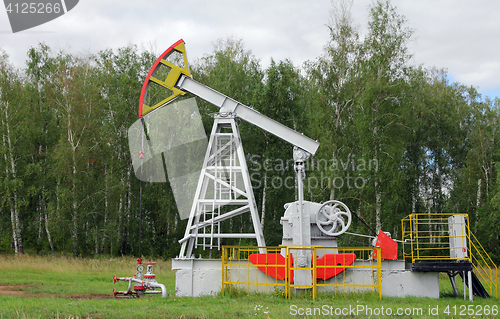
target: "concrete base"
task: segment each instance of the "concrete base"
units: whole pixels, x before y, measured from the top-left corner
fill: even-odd
[[[412,272],[408,270],[388,270],[386,271],[382,270],[382,295],[390,297],[400,297],[413,296],[418,297],[439,298],[439,273],[434,273]]]
[[[187,259],[179,259],[177,258],[172,260],[172,269],[177,270],[176,275],[176,296],[181,297],[196,297],[206,295],[214,295],[220,292],[222,287],[222,260],[218,259],[197,259],[193,258]]]
[[[406,268],[406,264],[404,260],[383,260],[381,263],[381,275],[382,292],[383,296],[394,297],[402,297],[409,296],[435,298],[439,298],[439,273],[423,272],[413,272]]]
[[[405,262],[400,260],[395,261],[389,260],[383,260],[381,266],[382,295],[390,297],[401,297],[410,296],[434,298],[439,298],[439,274],[431,272],[415,272],[405,269]],[[213,295],[221,291],[222,283],[222,261],[211,259],[173,259],[172,264],[172,269],[176,270],[176,296],[192,296]],[[235,284],[235,287],[249,292],[272,293],[277,289],[283,289],[284,282],[267,275],[255,267],[246,267],[250,262],[246,260],[237,261],[243,267],[230,267],[227,274],[229,281],[242,284]],[[371,285],[376,283],[376,272],[371,268],[349,268],[338,275],[325,281],[324,284],[333,286],[317,286],[317,292],[363,292],[372,291],[371,287],[362,287],[358,285]],[[369,266],[373,261],[356,260],[352,265],[356,266]],[[257,282],[261,285],[251,284]],[[319,284],[324,283],[319,280]]]

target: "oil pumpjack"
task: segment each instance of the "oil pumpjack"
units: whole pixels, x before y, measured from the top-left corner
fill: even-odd
[[[283,244],[296,245],[310,245],[319,244],[334,248],[336,244],[335,238],[346,231],[351,223],[351,213],[346,205],[338,201],[333,201],[322,204],[304,201],[303,184],[305,177],[305,163],[309,157],[315,154],[319,146],[318,142],[279,123],[251,108],[215,90],[192,79],[188,66],[184,40],[179,40],[162,54],[154,64],[144,83],[139,108],[139,116],[141,117],[171,102],[178,97],[189,93],[210,103],[221,109],[214,117],[214,123],[202,165],[184,236],[180,241],[181,249],[177,261],[181,262],[193,259],[193,252],[196,247],[220,249],[222,238],[254,238],[260,248],[261,256],[253,256],[249,259],[257,262],[259,258],[270,258],[265,253],[265,241],[259,219],[249,173],[238,128],[237,119],[243,120],[290,143],[293,147],[293,159],[297,183],[298,201],[286,205],[286,211],[281,221],[284,233]],[[254,233],[222,233],[220,222],[248,212],[250,212]],[[154,105],[145,104],[152,87],[164,89],[171,94]],[[295,260],[298,267],[311,268],[311,252],[298,250]],[[222,213],[220,208],[227,205],[236,208]],[[159,71],[165,67],[169,69],[168,75]],[[306,278],[311,282],[312,276],[296,276],[296,278]]]
[[[189,70],[185,46],[185,42],[181,39],[168,48],[156,61],[146,77],[142,90],[139,106],[139,120],[129,129],[129,140],[135,131],[142,138],[134,143],[130,141],[131,154],[136,177],[150,182],[165,181],[165,166],[181,218],[188,220],[184,236],[178,241],[181,245],[180,253],[172,262],[172,268],[176,270],[176,296],[197,296],[219,292],[221,285],[221,260],[197,258],[193,254],[197,247],[220,250],[222,240],[228,238],[250,238],[256,240],[259,252],[249,256],[248,260],[255,265],[265,263],[285,264],[284,252],[267,254],[265,241],[259,219],[249,173],[238,127],[237,118],[243,120],[290,143],[293,147],[293,159],[297,185],[297,201],[285,204],[285,211],[281,221],[283,228],[282,245],[298,247],[292,261],[297,286],[309,286],[313,280],[332,278],[357,261],[355,253],[338,254],[336,237],[346,233],[352,221],[351,211],[344,203],[334,200],[323,203],[317,203],[304,200],[303,183],[305,176],[305,164],[309,157],[315,154],[319,146],[318,142],[279,123],[251,108],[193,79]],[[188,93],[220,108],[215,115],[211,133],[207,142],[194,98],[174,101]],[[226,233],[220,223],[245,213],[250,213],[254,233]],[[374,241],[374,246],[385,247],[380,251],[384,259],[397,260],[397,243],[380,230]],[[408,281],[404,261],[398,261],[398,273],[390,272],[392,285],[422,285],[424,291],[429,285],[420,276]],[[316,265],[335,266],[315,279],[310,269],[314,257]],[[270,271],[268,267],[257,267],[269,276],[282,280],[285,275]],[[312,245],[323,247],[320,255],[313,256],[310,249],[300,248]],[[439,293],[438,277],[434,276],[430,280]],[[164,120],[156,120],[163,111],[169,110]],[[189,169],[172,166],[177,163],[186,164]],[[163,164],[162,155],[166,160]]]

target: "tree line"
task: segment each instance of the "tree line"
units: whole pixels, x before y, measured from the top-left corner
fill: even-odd
[[[413,212],[460,212],[469,214],[471,228],[496,261],[500,261],[500,150],[499,137],[500,100],[481,96],[475,87],[450,81],[446,70],[412,64],[408,44],[413,34],[405,19],[389,1],[378,1],[369,8],[369,24],[364,32],[356,27],[351,18],[348,1],[332,7],[327,25],[330,35],[322,54],[298,67],[291,60],[271,61],[266,69],[240,39],[229,38],[217,41],[212,52],[191,61],[193,78],[320,142],[318,153],[308,161],[304,196],[311,201],[341,200],[366,223],[353,220],[352,232],[370,233],[380,229],[391,232],[396,239],[401,236],[401,219]],[[17,253],[58,251],[78,255],[137,255],[139,244],[139,182],[133,175],[126,130],[136,121],[139,96],[144,80],[157,55],[134,45],[87,54],[60,53],[41,43],[27,52],[26,67],[15,69],[4,50],[0,54],[0,251]],[[247,123],[239,125],[267,245],[278,245],[281,241],[282,231],[279,221],[284,212],[283,204],[296,199],[295,189],[283,183],[294,179],[291,145]],[[175,258],[187,222],[179,219],[169,184],[143,184],[142,254]],[[209,135],[216,108],[198,100],[205,129]],[[240,215],[227,225],[232,231],[251,232],[248,216]]]

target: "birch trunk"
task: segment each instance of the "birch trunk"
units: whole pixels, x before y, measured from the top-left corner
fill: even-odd
[[[17,232],[15,231],[16,227],[14,211],[11,205],[11,222],[13,235],[13,243],[14,247],[15,255],[18,255],[19,251],[18,244],[17,236]]]
[[[54,251],[54,246],[51,237],[49,229],[49,225],[48,216],[47,212],[45,210],[45,228],[47,235],[47,236],[51,251]]]
[[[375,165],[374,174],[374,185],[375,189],[376,209],[375,213],[376,223],[376,228],[377,234],[381,227],[381,196],[378,172],[379,174],[378,155],[377,134],[378,132],[377,127],[375,124],[374,131],[374,138],[375,142],[374,155],[374,162],[378,164]]]
[[[431,212],[431,206],[434,206],[429,202],[427,206],[427,211],[428,217],[427,217],[429,222],[428,223],[429,231],[430,243],[435,243],[435,239],[434,238],[432,228],[433,230],[433,224]]]
[[[105,205],[104,224],[102,230],[102,240],[101,244],[100,253],[102,254],[104,253],[104,249],[106,236],[106,228],[108,221],[108,204],[109,206],[108,197],[108,180],[107,165],[104,166],[105,192],[105,199],[104,203]],[[111,174],[112,176],[112,171]]]
[[[77,173],[76,164],[76,158],[75,149],[76,148],[72,147],[72,172],[73,176],[72,181],[72,185],[73,199],[72,206],[73,212],[72,216],[73,226],[72,234],[73,240],[73,251],[76,253],[78,249],[78,226],[77,209],[76,186],[76,177]]]
[[[125,210],[124,230],[122,236],[121,240],[122,240],[120,251],[120,254],[123,256],[125,253],[125,247],[127,239],[127,238],[131,238],[129,236],[130,212],[131,208],[131,202],[132,194],[130,177],[132,168],[131,168],[127,171],[127,175],[126,182],[128,186],[127,193],[127,204]]]
[[[480,207],[481,193],[481,187],[482,179],[479,179],[478,182],[477,194],[476,207],[478,208]]]
[[[126,195],[125,191],[124,193],[120,194],[119,204],[118,209],[118,217],[117,236],[117,241],[121,240],[122,236],[122,220],[123,212],[124,198]],[[121,180],[122,185],[125,185],[125,178],[123,174]],[[111,248],[111,256],[113,252]],[[110,242],[113,243],[113,241]]]
[[[42,220],[43,222],[42,211],[42,210],[40,206],[40,202],[38,202],[37,206],[37,210],[36,208],[38,215],[37,213],[38,223],[38,241],[40,245],[42,243],[43,227]]]
[[[335,200],[335,188],[332,184],[330,192],[330,196],[329,200]],[[336,152],[335,149],[332,153],[332,159],[336,160]]]
[[[267,175],[265,175],[264,180],[264,184],[262,202],[262,206],[261,223],[262,231],[264,231],[265,219],[266,206],[267,188]]]
[[[18,252],[17,237],[15,229],[15,216],[12,204],[9,198],[10,208],[11,218],[12,234],[13,244],[15,253],[17,256]],[[4,153],[5,167],[6,177],[10,176],[10,172],[8,166],[8,161],[7,152]],[[2,134],[2,139],[4,148],[7,149],[6,141],[6,137],[5,134]],[[2,126],[5,126],[5,122],[2,116]]]
[[[10,133],[9,118],[9,103],[5,101],[4,106],[4,112],[5,116],[2,120],[2,123],[5,128],[5,133],[3,136],[3,140],[4,144],[7,148],[8,154],[9,155],[5,154],[6,168],[7,177],[11,176],[14,181],[16,178],[16,168],[13,153]],[[16,256],[19,253],[24,254],[24,252],[21,234],[21,229],[17,196],[17,191],[14,187],[13,194],[13,201],[10,201],[11,211],[11,219],[15,252]],[[10,161],[10,173],[9,171],[8,164]]]

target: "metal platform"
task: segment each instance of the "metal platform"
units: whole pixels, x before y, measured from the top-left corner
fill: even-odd
[[[474,273],[472,262],[462,261],[464,262],[424,262],[412,263],[410,267],[411,271],[416,272],[446,272],[449,277],[455,294],[458,295],[455,277],[458,273],[464,282],[464,291],[466,286],[469,287],[469,294],[471,299],[472,294],[484,298],[488,298],[490,297],[481,282]]]
[[[424,272],[444,272],[461,271],[459,272],[468,271],[472,271],[472,263],[468,262],[458,262],[460,263],[454,262],[419,262],[417,263],[412,263],[410,267],[411,271]]]

